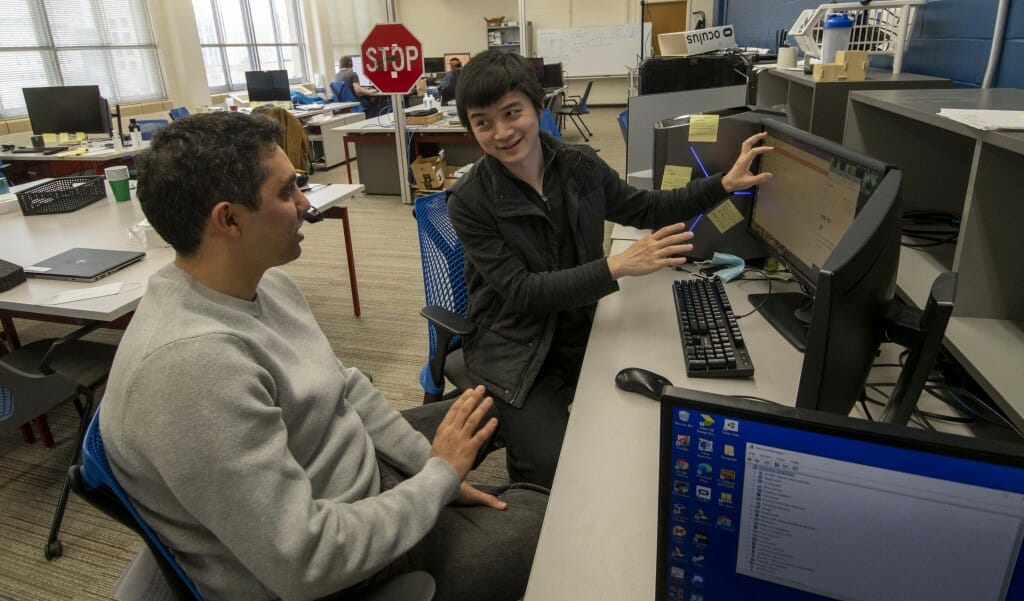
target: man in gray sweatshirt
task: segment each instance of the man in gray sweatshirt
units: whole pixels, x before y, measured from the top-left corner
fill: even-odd
[[[528,487],[510,488],[495,496],[463,482],[482,443],[495,431],[496,421],[483,419],[492,402],[479,387],[452,401],[396,413],[362,373],[339,363],[297,286],[278,267],[300,256],[302,215],[310,205],[297,186],[292,164],[277,144],[279,127],[268,119],[235,113],[210,113],[176,121],[156,135],[149,152],[140,158],[139,201],[152,226],[176,250],[176,259],[154,275],[121,342],[100,411],[100,427],[115,474],[136,505],[207,599],[316,599],[345,591],[350,595],[401,572],[425,569],[436,578],[439,600],[518,599],[523,593],[547,498],[543,491]],[[410,424],[433,436],[433,443]]]

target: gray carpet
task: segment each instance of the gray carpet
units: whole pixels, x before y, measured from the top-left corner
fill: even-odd
[[[306,294],[319,323],[342,361],[371,373],[376,384],[398,410],[418,405],[423,398],[417,380],[427,349],[426,325],[418,313],[424,301],[415,223],[409,208],[396,197],[362,195],[349,203],[362,314],[358,319],[353,314],[340,221],[330,220],[306,228],[303,256],[286,268]],[[115,581],[143,544],[137,537],[72,495],[61,532],[65,556],[48,563],[42,553],[56,499],[69,457],[77,417],[72,406],[64,406],[49,415],[57,446],[46,450],[39,442],[25,446],[16,434],[0,434],[0,601],[108,600]],[[600,149],[600,155],[621,173],[624,167],[625,149],[615,118],[620,109],[598,108],[585,120],[595,134],[590,144]],[[506,479],[502,455],[496,452],[470,478],[479,483],[497,483]],[[66,332],[69,327],[18,320],[17,326],[23,342]],[[345,170],[343,166],[312,176],[315,182],[345,182]],[[119,337],[116,332],[102,331],[91,338],[113,342]],[[583,142],[571,124],[565,134],[567,142]]]

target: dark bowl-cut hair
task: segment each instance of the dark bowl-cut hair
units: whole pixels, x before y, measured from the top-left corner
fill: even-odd
[[[339,61],[339,68],[353,68],[353,61],[351,56],[342,56]]]
[[[544,91],[530,63],[520,55],[498,49],[491,49],[477,55],[462,69],[456,87],[456,104],[461,124],[472,131],[468,117],[469,109],[486,107],[498,101],[508,92],[519,91],[526,95],[538,111],[543,107]]]
[[[198,113],[173,122],[155,134],[149,149],[137,155],[138,172],[137,196],[144,214],[156,232],[179,253],[186,256],[194,254],[199,248],[204,228],[213,208],[218,202],[227,201],[258,210],[260,202],[260,189],[269,174],[261,161],[278,146],[282,127],[277,122],[265,117],[233,112]]]

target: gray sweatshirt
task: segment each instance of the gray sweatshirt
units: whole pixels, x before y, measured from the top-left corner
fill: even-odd
[[[164,540],[207,599],[311,599],[341,590],[370,576],[413,546],[432,528],[442,508],[457,496],[460,479],[452,466],[439,458],[429,458],[430,443],[408,425],[359,371],[340,365],[297,286],[280,270],[268,270],[259,285],[256,300],[248,302],[210,290],[172,264],[155,274],[120,344],[100,411],[100,427],[114,472],[144,518]],[[382,494],[376,452],[415,476]]]

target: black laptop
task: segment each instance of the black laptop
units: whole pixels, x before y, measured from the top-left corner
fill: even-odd
[[[951,600],[996,601],[1024,599],[1024,562],[1020,551],[1024,537],[1024,446],[935,433],[670,387],[664,393],[661,408],[660,474],[656,601],[769,600]]]
[[[145,256],[145,252],[83,248],[73,248],[25,268],[26,276],[30,277],[89,282],[96,281],[141,260]]]

